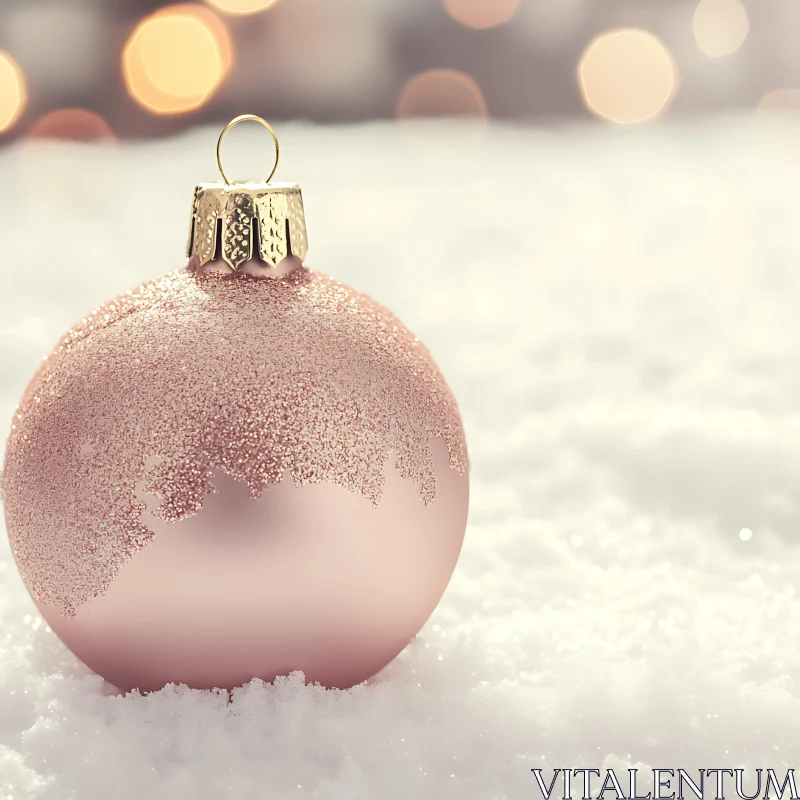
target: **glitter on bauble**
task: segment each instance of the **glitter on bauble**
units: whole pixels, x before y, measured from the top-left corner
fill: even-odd
[[[206,213],[200,186],[195,196],[189,267],[141,286],[96,309],[65,335],[34,376],[17,408],[7,446],[2,486],[8,533],[20,573],[43,617],[65,644],[87,665],[120,689],[149,691],[177,682],[196,688],[229,688],[302,670],[307,681],[344,689],[375,675],[411,641],[434,610],[453,572],[462,544],[468,507],[468,462],[463,429],[454,397],[425,347],[385,308],[349,287],[303,266],[305,235],[302,200],[284,202],[271,184],[249,184],[254,203],[242,202],[236,186],[213,185],[219,213]],[[233,218],[242,225],[242,207],[257,231],[237,256],[242,240],[231,234]]]

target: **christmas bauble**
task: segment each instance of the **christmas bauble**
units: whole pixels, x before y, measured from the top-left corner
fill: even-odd
[[[17,410],[6,451],[3,491],[8,532],[20,573],[48,625],[81,660],[121,689],[155,690],[173,681],[199,688],[231,688],[258,677],[267,680],[297,670],[328,687],[349,687],[375,674],[402,650],[435,608],[456,564],[465,528],[468,500],[468,463],[463,430],[455,400],[425,347],[387,309],[345,285],[304,267],[288,242],[264,232],[264,219],[300,242],[296,207],[271,186],[254,193],[227,186],[216,189],[219,211],[205,213],[200,186],[195,198],[190,267],[144,285],[96,309],[67,334],[32,379]],[[265,260],[231,258],[243,208],[261,235],[249,240]],[[223,234],[203,251],[206,222]],[[282,220],[279,207],[294,219]]]

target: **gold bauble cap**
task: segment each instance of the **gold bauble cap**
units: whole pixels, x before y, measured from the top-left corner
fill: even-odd
[[[249,114],[237,117],[224,128],[217,143],[217,163],[224,182],[199,184],[195,189],[192,210],[187,256],[196,260],[196,265],[200,267],[215,259],[223,259],[235,272],[246,262],[254,258],[260,258],[266,266],[274,268],[287,256],[293,256],[304,262],[308,248],[304,209],[301,190],[298,185],[271,181],[279,163],[280,149],[276,134],[268,122],[260,117]],[[273,169],[265,182],[230,183],[222,165],[221,152],[222,141],[229,130],[237,124],[249,120],[259,122],[270,132],[275,143],[276,153]]]

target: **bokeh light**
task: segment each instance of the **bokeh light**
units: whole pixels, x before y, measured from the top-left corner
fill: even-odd
[[[22,71],[16,62],[8,53],[0,51],[0,133],[10,129],[16,123],[23,111],[27,100],[27,95],[25,83]]]
[[[773,112],[796,111],[800,110],[800,88],[782,88],[770,91],[763,95],[758,105],[757,112]]]
[[[130,95],[143,107],[155,114],[179,114],[194,110],[204,105],[228,74],[232,60],[232,47],[227,28],[211,10],[194,4],[179,4],[166,7],[146,18],[138,25],[125,46],[123,57],[123,69],[126,86]]]
[[[231,14],[246,15],[264,11],[275,4],[278,0],[205,0],[220,10]]]
[[[27,138],[89,142],[98,141],[113,142],[116,138],[112,129],[103,117],[91,111],[80,108],[65,108],[52,111],[37,120],[27,133]]]
[[[446,11],[456,21],[468,27],[479,29],[485,29],[501,25],[509,21],[516,13],[520,5],[520,0],[443,0]]]
[[[740,0],[700,0],[693,17],[693,27],[695,39],[700,50],[709,57],[718,58],[732,54],[740,48],[747,37],[750,26],[747,10]]]
[[[578,80],[585,104],[597,116],[618,124],[630,124],[642,122],[657,117],[667,109],[674,98],[679,82],[678,70],[672,55],[665,45],[652,33],[638,29],[620,29],[602,34],[591,42],[582,56],[578,66]]]
[[[479,86],[474,79],[462,72],[446,69],[438,69],[421,73],[411,78],[404,86],[398,98],[396,106],[396,115],[400,119],[447,116],[458,116],[486,118],[488,114],[485,98]]]

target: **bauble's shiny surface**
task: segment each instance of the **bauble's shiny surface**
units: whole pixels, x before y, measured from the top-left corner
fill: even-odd
[[[468,463],[456,402],[426,349],[384,308],[342,284],[299,267],[282,278],[259,279],[238,275],[173,273],[97,309],[69,332],[32,380],[18,409],[6,453],[3,487],[8,531],[21,574],[47,622],[78,657],[121,689],[153,690],[173,681],[199,688],[231,688],[256,676],[268,680],[296,669],[327,686],[347,687],[374,675],[410,641],[436,606],[455,566],[463,537],[468,503]]]

